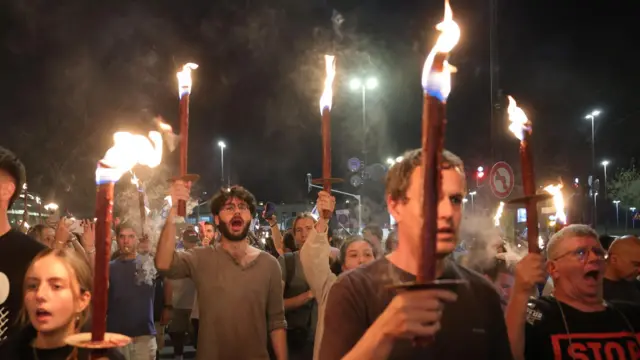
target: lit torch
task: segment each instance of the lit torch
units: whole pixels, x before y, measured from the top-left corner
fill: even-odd
[[[321,115],[322,151],[322,179],[314,180],[314,183],[321,183],[324,191],[331,193],[331,184],[340,180],[331,178],[331,112],[333,93],[332,86],[336,73],[335,60],[335,56],[329,55],[325,55],[325,59],[326,75],[324,83],[324,89],[319,102]],[[326,212],[322,214],[322,217],[328,220],[331,216],[331,212]]]
[[[142,238],[146,240],[147,236],[145,228],[146,224],[146,216],[149,211],[146,205],[146,195],[144,189],[141,184],[140,181],[134,173],[130,170],[131,176],[131,183],[136,186],[138,194],[139,210],[140,214],[141,230]]]
[[[555,185],[548,185],[543,189],[553,196],[553,201],[556,213],[555,214],[555,233],[561,229],[566,225],[567,219],[565,211],[565,205],[562,190],[564,184],[559,184]]]
[[[151,131],[147,137],[126,132],[119,132],[114,134],[114,146],[107,151],[103,159],[98,162],[96,173],[97,194],[96,199],[96,217],[95,242],[96,248],[94,276],[94,289],[92,301],[92,324],[91,341],[83,345],[96,349],[102,349],[124,345],[114,344],[113,339],[123,338],[116,334],[106,334],[106,318],[111,240],[112,211],[114,195],[114,186],[123,174],[138,164],[147,166],[152,168],[160,164],[162,156],[162,137],[159,132]]]
[[[540,253],[540,248],[538,238],[539,233],[538,224],[537,202],[547,199],[551,196],[545,195],[536,195],[535,180],[531,147],[529,141],[532,130],[531,123],[522,109],[518,107],[516,102],[513,97],[509,96],[509,105],[507,110],[511,123],[508,128],[520,141],[520,146],[519,150],[521,166],[524,194],[524,198],[510,201],[513,202],[524,202],[526,209],[526,215],[528,251],[531,253]]]
[[[189,181],[188,178],[194,175],[187,175],[188,149],[189,110],[189,101],[192,85],[191,71],[198,68],[198,65],[193,63],[186,63],[177,75],[179,86],[180,110],[180,177],[182,180]],[[181,200],[178,204],[178,216],[186,217],[186,201]]]
[[[449,2],[445,0],[444,20],[435,27],[441,32],[434,47],[427,57],[424,66],[422,76],[422,84],[424,92],[422,123],[422,170],[424,175],[423,192],[423,224],[421,237],[423,244],[419,258],[417,278],[417,283],[427,283],[435,280],[436,264],[437,210],[438,203],[441,192],[442,155],[445,131],[445,120],[446,101],[451,89],[451,73],[455,70],[447,61],[449,53],[460,39],[460,29],[453,19],[453,15]]]

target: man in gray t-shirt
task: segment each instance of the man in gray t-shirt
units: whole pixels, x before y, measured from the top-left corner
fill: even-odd
[[[219,360],[236,359],[269,360],[267,346],[269,337],[278,360],[283,360],[287,357],[283,293],[280,268],[274,257],[249,245],[247,235],[256,206],[253,195],[239,186],[221,189],[211,200],[211,209],[215,222],[221,233],[221,239],[215,247],[196,248],[183,252],[175,251],[175,219],[178,202],[188,200],[190,184],[179,180],[174,182],[171,189],[172,203],[176,205],[171,210],[161,235],[156,254],[156,267],[172,279],[191,278],[195,283],[200,314],[197,360]]]

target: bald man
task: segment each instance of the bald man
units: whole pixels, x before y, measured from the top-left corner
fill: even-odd
[[[640,290],[635,280],[639,274],[640,266],[640,239],[632,235],[628,235],[617,239],[610,245],[603,285],[604,298],[609,301],[613,300],[633,302],[640,305]]]

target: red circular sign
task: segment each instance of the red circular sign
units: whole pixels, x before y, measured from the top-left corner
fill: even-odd
[[[491,169],[489,177],[490,185],[493,194],[498,198],[503,199],[509,196],[514,188],[515,180],[513,171],[509,164],[505,162],[501,161],[493,165]]]

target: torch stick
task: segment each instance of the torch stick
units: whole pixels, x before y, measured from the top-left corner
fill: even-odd
[[[527,217],[526,221],[527,229],[527,237],[528,249],[530,253],[540,253],[540,249],[538,239],[539,235],[538,222],[537,200],[535,198],[536,193],[535,184],[535,178],[530,143],[529,145],[530,131],[524,131],[524,135],[521,141],[519,151],[522,170],[522,177],[524,194],[527,199],[526,206],[526,211]]]
[[[106,321],[108,301],[108,290],[109,268],[111,244],[111,228],[113,217],[112,213],[114,193],[114,182],[106,176],[100,176],[106,171],[108,174],[109,168],[99,162],[97,176],[96,212],[95,243],[96,249],[94,271],[94,287],[92,303],[92,325],[91,340],[94,342],[103,342],[106,330]]]
[[[179,83],[179,92],[180,104],[179,108],[180,118],[180,149],[179,153],[180,157],[180,177],[183,179],[187,177],[188,151],[189,110],[189,103],[192,84],[191,71],[197,69],[199,65],[192,63],[188,63],[183,66],[182,71],[178,72],[177,75]],[[180,200],[178,204],[178,216],[182,217],[186,216],[186,201]]]
[[[437,223],[437,208],[441,190],[441,176],[442,156],[446,119],[445,101],[438,99],[436,94],[427,90],[424,94],[422,122],[422,168],[424,177],[423,188],[423,223],[421,237],[423,244],[420,250],[417,278],[418,283],[434,282],[436,273],[436,241],[438,224]],[[430,72],[437,73],[442,73],[444,69],[444,62],[449,54],[446,53],[436,53]]]
[[[335,56],[325,55],[326,70],[326,74],[324,90],[320,100],[321,122],[322,146],[322,179],[312,181],[315,183],[321,183],[324,191],[331,193],[331,183],[340,181],[340,179],[335,179],[331,177],[331,110],[333,93],[332,90],[332,84],[335,77]],[[331,217],[331,213],[327,211],[323,211],[320,215],[328,221]]]

